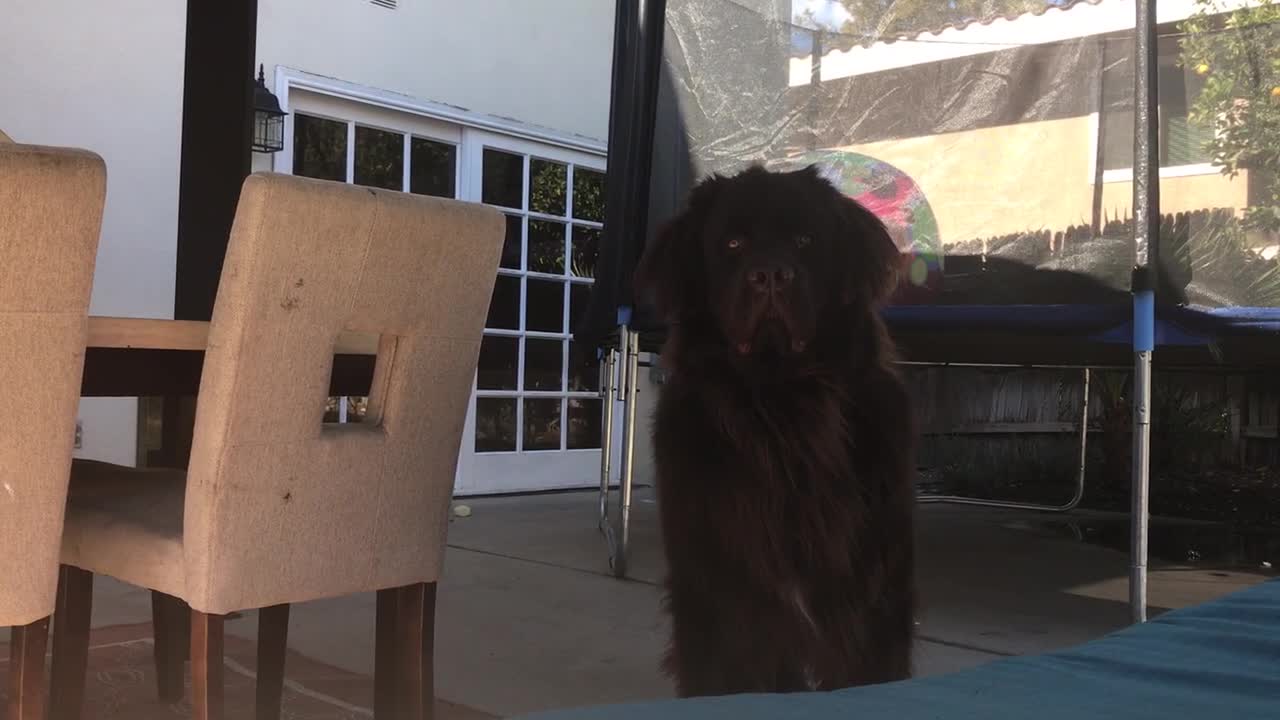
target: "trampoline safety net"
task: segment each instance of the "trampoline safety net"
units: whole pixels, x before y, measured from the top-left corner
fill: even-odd
[[[894,301],[900,305],[1127,304],[1131,269],[1139,252],[1132,238],[1135,1],[1131,0],[986,0],[950,3],[901,0],[668,0],[650,181],[648,236],[677,209],[693,182],[710,173],[729,173],[755,162],[780,170],[815,163],[841,189],[884,219],[903,251],[904,281]],[[1239,0],[1162,0],[1158,4],[1161,233],[1151,256],[1159,271],[1159,297],[1166,303],[1214,308],[1280,306],[1276,161],[1280,90],[1276,7]],[[597,303],[590,325],[613,325],[613,300]],[[640,251],[623,247],[616,261],[631,267]]]

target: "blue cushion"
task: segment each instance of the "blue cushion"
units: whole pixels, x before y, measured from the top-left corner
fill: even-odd
[[[1076,648],[1044,655],[1009,658],[959,673],[834,692],[781,695],[748,695],[632,704],[539,714],[536,720],[584,720],[588,718],[688,720],[787,720],[840,718],[902,720],[993,720],[1003,718],[1042,720],[1097,720],[1103,718],[1170,720],[1178,718],[1247,718],[1280,717],[1280,581],[1271,581],[1203,605],[1167,613],[1144,625],[1134,626]]]

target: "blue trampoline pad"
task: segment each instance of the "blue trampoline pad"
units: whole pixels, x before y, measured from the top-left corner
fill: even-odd
[[[617,705],[535,715],[536,720],[660,720],[826,720],[835,718],[901,720],[1096,720],[1107,718],[1170,720],[1185,718],[1280,718],[1280,580],[1274,580],[1203,605],[1170,612],[1146,624],[1134,626],[1078,647],[1048,654],[1005,659],[959,673],[833,692],[780,695],[749,695]]]

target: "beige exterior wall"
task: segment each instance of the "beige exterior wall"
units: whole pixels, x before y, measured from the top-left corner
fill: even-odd
[[[848,146],[844,148],[887,162],[910,176],[921,187],[936,217],[943,245],[1028,231],[1055,230],[1090,222],[1092,214],[1095,122],[1087,116]],[[1211,171],[1207,174],[1163,178],[1161,184],[1161,206],[1164,213],[1215,207],[1245,207],[1247,194],[1246,176],[1230,179]],[[1104,183],[1103,207],[1112,217],[1130,212],[1133,185],[1126,180]]]
[[[1247,206],[1247,170],[1235,178],[1229,178],[1218,173],[1162,178],[1160,185],[1160,205],[1163,213],[1173,213],[1211,208],[1232,208],[1238,211]],[[1103,206],[1113,217],[1118,210],[1123,215],[1131,212],[1133,190],[1131,182],[1112,182],[1104,185]]]

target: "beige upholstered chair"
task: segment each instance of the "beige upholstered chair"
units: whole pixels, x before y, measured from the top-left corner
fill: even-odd
[[[105,197],[106,172],[102,159],[86,151],[0,142],[0,377],[20,402],[0,411],[0,626],[12,626],[8,672],[8,719],[13,720],[43,720],[45,648],[58,578],[58,559],[86,341],[88,308]]]
[[[92,573],[109,575],[183,600],[190,605],[193,703],[196,718],[220,714],[222,616],[235,611],[266,608],[259,617],[259,718],[279,713],[289,603],[380,590],[378,594],[378,709],[386,718],[393,704],[409,707],[409,718],[430,713],[434,590],[443,559],[448,507],[484,322],[505,230],[501,214],[479,205],[263,173],[249,178],[243,188],[215,304],[197,406],[189,472],[131,470],[86,463],[73,472],[62,559],[72,570],[67,584],[72,627],[87,623]],[[362,425],[322,425],[336,340],[344,330],[381,336],[367,415]],[[60,666],[83,668],[85,647],[78,642],[78,655]],[[55,657],[63,650],[55,629]]]

